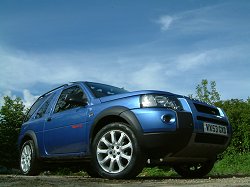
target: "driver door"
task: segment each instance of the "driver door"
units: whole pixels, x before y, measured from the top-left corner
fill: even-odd
[[[86,96],[83,91],[79,86],[73,86],[63,90],[56,104],[53,112],[50,116],[45,123],[44,130],[44,143],[45,149],[48,155],[63,154],[71,154],[82,153],[86,151],[86,139],[85,141],[86,133],[86,127],[85,129],[86,122],[87,110],[86,106],[81,105],[74,103],[74,104],[66,102],[66,97],[82,97],[82,99],[86,99]]]

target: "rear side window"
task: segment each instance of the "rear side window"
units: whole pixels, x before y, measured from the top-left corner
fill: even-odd
[[[72,104],[66,103],[65,100],[67,96],[72,95],[76,95],[82,98],[82,99],[86,98],[86,96],[81,88],[77,86],[73,86],[73,87],[68,88],[62,91],[62,92],[55,107],[54,113],[60,112],[74,108],[79,107],[79,106]]]
[[[40,109],[39,109],[35,116],[35,119],[37,119],[41,118],[45,115],[48,108],[52,99],[53,99],[52,95],[47,101],[46,100]]]
[[[36,101],[32,106],[28,112],[25,118],[25,121],[28,121],[34,113],[41,105],[51,94],[47,95],[46,95],[38,98]]]

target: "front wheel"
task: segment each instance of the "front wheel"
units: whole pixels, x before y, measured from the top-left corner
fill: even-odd
[[[35,148],[34,144],[32,140],[27,140],[23,145],[21,150],[20,161],[20,169],[22,174],[27,175],[35,175],[39,174],[38,167],[38,162],[36,158],[36,155]]]
[[[209,173],[212,169],[214,165],[215,161],[215,159],[212,159],[205,162],[197,163],[185,163],[176,165],[173,167],[176,172],[180,175],[185,178],[199,178],[203,177]]]
[[[145,164],[145,159],[138,142],[137,138],[134,133],[129,126],[121,122],[113,123],[106,126],[98,132],[93,142],[93,165],[95,169],[99,174],[99,175],[103,177],[112,179],[131,178],[137,176],[142,170]]]

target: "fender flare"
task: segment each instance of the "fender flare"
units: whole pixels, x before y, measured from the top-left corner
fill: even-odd
[[[116,107],[111,107],[104,110],[95,118],[92,126],[90,132],[90,142],[92,141],[92,137],[93,137],[94,130],[100,120],[106,117],[111,116],[116,116],[121,118],[127,122],[128,124],[132,129],[137,136],[141,137],[141,135],[143,132],[142,128],[137,118],[133,112],[128,108],[121,106],[114,106]]]
[[[37,138],[35,132],[31,130],[28,130],[24,135],[22,141],[22,143],[25,143],[23,141],[25,138],[26,137],[28,137],[34,142],[36,153],[37,158],[40,158],[40,152],[39,151]],[[22,148],[22,144],[20,146],[20,150]]]

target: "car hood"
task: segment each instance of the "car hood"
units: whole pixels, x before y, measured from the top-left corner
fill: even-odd
[[[119,94],[108,96],[103,97],[99,98],[101,102],[106,102],[110,101],[124,98],[129,97],[140,95],[149,94],[153,94],[168,95],[172,96],[183,97],[183,96],[178,95],[168,92],[152,90],[141,90],[143,91],[138,91],[130,92]]]

